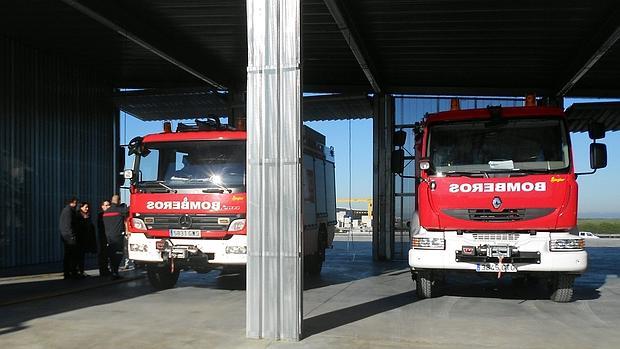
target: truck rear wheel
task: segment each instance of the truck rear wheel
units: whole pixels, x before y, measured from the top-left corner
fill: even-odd
[[[325,252],[327,245],[327,233],[326,229],[324,225],[322,225],[319,231],[317,245],[318,250],[311,255],[305,256],[305,260],[304,265],[305,271],[314,276],[320,274],[322,270],[322,266],[325,259]]]
[[[575,275],[565,274],[557,274],[552,278],[550,286],[551,296],[550,294],[550,299],[555,302],[565,303],[572,301],[573,291],[573,286],[575,278]]]
[[[418,271],[416,277],[416,293],[419,299],[432,298],[434,291],[435,286],[435,282],[433,278],[433,275],[431,271]]]
[[[313,276],[321,274],[323,261],[319,253],[318,253],[313,254],[308,256],[305,256],[305,264],[304,262],[305,271],[309,274]]]
[[[153,287],[159,290],[168,289],[174,287],[178,280],[180,272],[178,269],[171,273],[169,266],[165,266],[161,267],[157,266],[147,266],[147,272],[148,278],[150,282]]]

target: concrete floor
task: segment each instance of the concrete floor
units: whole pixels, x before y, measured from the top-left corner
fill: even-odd
[[[416,300],[408,268],[402,263],[371,263],[369,242],[337,242],[330,252],[321,278],[305,280],[304,307],[304,339],[297,343],[245,339],[245,280],[238,274],[221,275],[218,271],[207,274],[184,273],[177,288],[155,293],[144,279],[109,285],[61,296],[0,307],[0,348],[109,348],[114,347],[143,348],[266,348],[332,348],[449,348],[474,346],[484,348],[620,348],[620,240],[590,242],[590,261],[589,271],[576,282],[576,301],[568,304],[559,304],[548,301],[542,285],[530,289],[513,287],[509,279],[498,281],[473,277],[451,277],[442,291],[444,295],[434,299]],[[29,288],[33,280],[27,280],[22,287]]]

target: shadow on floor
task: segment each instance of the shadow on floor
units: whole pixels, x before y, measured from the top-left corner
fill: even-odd
[[[117,283],[60,296],[41,299],[10,305],[0,306],[0,336],[6,334],[22,330],[28,327],[25,323],[31,320],[44,317],[90,307],[114,303],[137,297],[143,296],[155,292],[144,279],[139,279],[121,283]],[[96,282],[96,277],[92,277],[93,280],[78,280],[72,281],[56,280],[32,281],[21,284],[10,284],[14,287],[31,288],[47,288],[52,291],[67,287],[67,283],[78,283],[82,281],[86,283]],[[10,290],[4,289],[5,294]]]
[[[413,291],[408,291],[379,299],[323,314],[304,319],[303,324],[303,336],[306,338],[316,334],[342,326],[351,323],[388,311],[416,302],[416,298]]]

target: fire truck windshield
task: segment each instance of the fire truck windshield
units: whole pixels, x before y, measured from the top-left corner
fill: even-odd
[[[567,172],[569,167],[569,144],[563,121],[556,119],[505,119],[498,122],[477,120],[453,122],[431,125],[428,140],[426,156],[431,160],[431,168],[434,173],[457,174],[477,173],[484,174],[495,172]]]
[[[167,187],[176,189],[191,188],[197,188],[216,191],[245,191],[246,176],[246,148],[245,141],[228,140],[190,141],[148,143],[144,144],[151,152],[146,156],[137,158],[134,167],[136,171],[140,174],[138,186],[145,188],[163,188],[159,185],[153,186],[148,184],[161,183]]]

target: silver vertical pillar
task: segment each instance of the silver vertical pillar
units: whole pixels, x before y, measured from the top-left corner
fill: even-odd
[[[247,123],[248,134],[247,151],[247,198],[248,206],[247,217],[248,243],[246,333],[247,337],[298,340],[301,332],[302,309],[301,218],[301,95],[301,21],[301,11],[300,0],[247,0],[248,44]]]
[[[391,171],[391,155],[393,148],[392,140],[394,120],[394,105],[392,96],[383,94],[376,94],[374,98],[373,143],[374,149],[373,154],[374,158],[373,173],[373,256],[374,260],[388,260],[392,258],[392,253],[394,241],[394,177]]]

